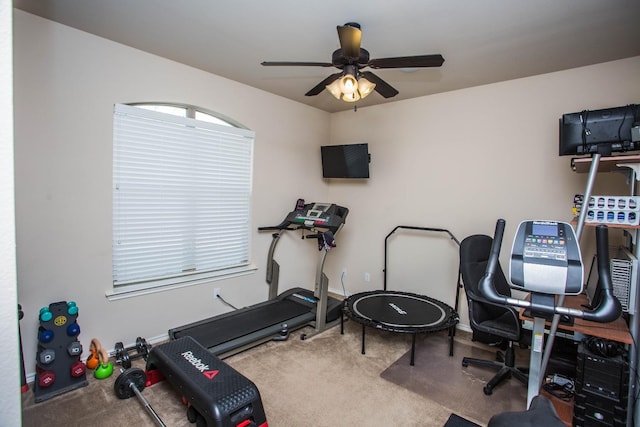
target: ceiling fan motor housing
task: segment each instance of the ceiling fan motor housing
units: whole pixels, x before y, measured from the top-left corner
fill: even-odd
[[[338,49],[333,52],[332,57],[332,63],[336,68],[341,68],[348,64],[358,64],[358,68],[362,68],[366,66],[369,62],[370,58],[369,52],[364,48],[360,48],[360,54],[359,58],[357,62],[351,61],[343,55],[342,49]]]

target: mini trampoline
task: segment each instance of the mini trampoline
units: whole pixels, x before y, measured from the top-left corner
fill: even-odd
[[[354,294],[346,299],[344,311],[346,316],[362,325],[362,354],[365,354],[365,335],[366,327],[373,327],[381,330],[399,333],[407,333],[412,334],[412,343],[410,364],[414,366],[415,344],[415,336],[419,333],[435,332],[449,329],[450,343],[450,355],[453,350],[453,329],[458,322],[458,314],[448,305],[435,299],[422,295],[404,292],[379,290]]]
[[[365,354],[365,339],[366,327],[371,327],[381,330],[398,333],[407,333],[412,334],[412,340],[410,365],[414,366],[415,346],[415,338],[417,333],[427,333],[448,330],[450,339],[449,354],[453,356],[453,343],[455,332],[455,326],[459,320],[458,312],[442,301],[423,295],[406,292],[386,290],[386,242],[389,236],[399,228],[409,228],[415,230],[446,232],[455,242],[459,244],[457,240],[448,230],[407,226],[398,226],[385,238],[385,277],[384,290],[377,290],[358,293],[346,298],[343,311],[344,315],[362,325],[362,354]]]

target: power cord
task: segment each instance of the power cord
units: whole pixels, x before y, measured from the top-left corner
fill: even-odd
[[[221,295],[222,294],[218,294],[217,297],[226,305],[234,309],[235,310],[237,310],[237,308],[225,300]]]
[[[557,374],[552,377],[554,378],[547,381],[543,386],[544,390],[555,397],[564,401],[569,401],[573,398],[575,393],[574,382],[570,379]]]

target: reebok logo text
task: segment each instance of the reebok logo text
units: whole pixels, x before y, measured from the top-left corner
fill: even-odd
[[[198,370],[203,373],[209,370],[210,368],[208,364],[203,363],[201,359],[193,355],[192,351],[188,350],[188,351],[181,353],[182,357],[186,360]]]

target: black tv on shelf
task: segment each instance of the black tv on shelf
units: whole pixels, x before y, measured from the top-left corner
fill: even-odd
[[[598,110],[584,110],[579,112],[564,114],[560,120],[559,127],[560,134],[559,143],[559,155],[581,155],[594,154],[609,155],[614,152],[620,152],[640,150],[640,143],[635,136],[640,119],[640,105],[630,105]],[[636,128],[636,132],[632,132],[632,128]]]
[[[336,145],[322,146],[321,151],[323,178],[369,178],[369,168],[370,156],[368,152],[368,144],[364,143],[356,143],[358,144]]]

